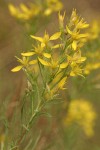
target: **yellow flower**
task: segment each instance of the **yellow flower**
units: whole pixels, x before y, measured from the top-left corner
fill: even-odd
[[[99,29],[100,24],[99,21],[95,20],[91,23],[91,25],[89,29],[89,37],[88,38],[89,40],[93,40],[99,37],[100,31],[100,27]]]
[[[80,68],[80,66],[72,62],[71,65],[72,71],[71,69],[70,76],[77,76],[78,75],[84,77],[82,74],[84,72],[81,70],[84,70]]]
[[[44,15],[48,16],[49,15],[53,12],[58,11],[60,11],[62,9],[63,5],[59,0],[46,0],[46,3],[47,7],[44,12]]]
[[[74,30],[74,32],[72,29],[72,31],[67,27],[69,26],[66,26],[66,30],[67,32],[70,36],[70,41],[72,41],[72,44],[71,45],[73,50],[76,50],[81,48],[84,44],[84,42],[86,42],[87,37],[88,39],[89,34],[88,33],[80,34],[78,30]],[[85,39],[85,40],[84,41],[84,39]]]
[[[24,20],[28,20],[35,16],[36,16],[40,13],[41,9],[40,6],[38,6],[34,4],[30,3],[28,8],[25,4],[21,3],[19,7],[15,7],[14,5],[10,4],[8,6],[10,12],[12,16],[16,17],[18,19]]]
[[[69,23],[72,27],[72,25],[76,25],[79,21],[79,17],[76,12],[76,9],[73,9],[72,14],[70,18],[70,22]]]
[[[84,29],[89,27],[89,24],[86,23],[83,18],[77,23],[76,28],[79,29]]]
[[[44,47],[41,46],[43,45],[39,45],[36,47],[34,46],[33,52],[31,52],[21,53],[22,56],[32,56],[36,55],[37,56],[36,61],[38,59],[43,65],[47,65],[48,64],[43,58],[43,57],[46,58],[51,58],[51,54],[47,53],[44,51]]]
[[[82,128],[87,136],[92,136],[94,132],[93,129],[95,122],[94,122],[96,118],[96,114],[93,109],[91,103],[86,101],[87,100],[73,100],[72,102],[71,100],[71,104],[70,102],[68,113],[64,120],[65,127],[67,124],[67,126],[75,122]]]
[[[45,95],[47,100],[53,99],[54,95],[57,94],[58,90],[64,90],[67,88],[64,88],[65,82],[66,84],[67,76],[62,78],[63,74],[64,73],[61,73],[57,75],[49,85],[47,85],[47,90]]]
[[[87,38],[88,36],[88,34],[87,33],[83,34],[78,34],[80,33],[76,30],[77,31],[71,31],[66,25],[66,31],[70,34],[72,39],[74,40],[78,40],[82,38]]]
[[[71,63],[75,63],[79,64],[84,62],[86,59],[86,57],[81,57],[81,51],[79,51],[75,53],[74,54],[72,57],[68,55],[67,56],[68,62]]]
[[[27,57],[23,56],[22,59],[20,59],[17,57],[16,57],[18,62],[22,65],[20,65],[12,69],[11,71],[14,72],[20,71],[22,68],[28,68],[30,66],[28,65],[36,64],[38,62],[35,60],[29,61],[29,57]]]
[[[32,38],[38,41],[42,44],[43,47],[47,45],[49,41],[51,41],[56,40],[60,38],[61,32],[58,32],[54,34],[50,37],[49,36],[45,31],[44,37],[42,38],[43,37],[39,37],[31,35]]]
[[[60,14],[60,12],[58,13],[59,25],[61,29],[64,28],[64,23],[65,13],[65,11],[63,15]]]
[[[72,14],[70,18],[70,21],[68,25],[66,25],[66,33],[69,37],[69,40],[71,44],[69,45],[71,46],[73,50],[79,50],[84,44],[87,40],[89,36],[89,34],[87,33],[81,33],[81,30],[89,27],[89,24],[86,23],[83,18],[79,17],[76,12],[76,10],[73,10]]]
[[[100,63],[98,62],[93,62],[95,63],[91,62],[93,63],[89,62],[90,63],[86,64],[84,71],[85,74],[89,74],[92,70],[95,70],[100,68]]]

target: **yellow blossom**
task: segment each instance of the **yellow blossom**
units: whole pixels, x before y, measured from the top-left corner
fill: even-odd
[[[70,76],[77,76],[78,75],[84,77],[82,74],[84,72],[81,70],[84,70],[80,68],[80,66],[74,63],[71,63],[71,67],[72,69],[70,73]]]
[[[90,61],[89,63],[87,63],[84,69],[84,73],[87,74],[88,74],[93,70],[99,69],[100,67],[100,63],[99,62],[95,63],[97,62],[92,63],[94,62],[91,63]]]
[[[46,0],[46,3],[47,7],[44,12],[44,15],[48,16],[49,15],[53,12],[60,11],[62,9],[63,5],[60,1],[61,0]]]
[[[18,62],[22,65],[20,65],[12,69],[11,71],[14,72],[20,71],[22,68],[28,68],[30,64],[31,65],[36,64],[38,62],[35,60],[29,61],[29,57],[27,57],[23,56],[22,59],[21,59],[17,57],[16,57]]]
[[[99,21],[95,20],[91,23],[91,25],[89,31],[89,40],[93,40],[99,37],[100,31],[99,25],[100,27]]]
[[[72,102],[71,100],[71,104],[70,102],[68,113],[64,120],[65,127],[67,124],[67,126],[73,124],[75,122],[81,127],[87,136],[92,136],[94,132],[93,129],[95,122],[94,122],[96,118],[96,114],[93,109],[91,103],[85,100],[73,100]]]
[[[89,35],[88,33],[84,33],[82,32],[81,34],[81,30],[89,27],[89,24],[86,23],[83,18],[79,17],[76,12],[76,10],[73,10],[72,14],[70,18],[70,21],[68,25],[66,25],[66,34],[70,35],[69,36],[69,39],[71,43],[70,46],[71,46],[73,50],[78,50],[83,46],[86,41],[87,38],[88,40]]]
[[[64,27],[64,23],[65,13],[65,11],[63,15],[59,14],[61,13],[59,12],[58,16],[60,28],[62,29]]]
[[[47,45],[49,41],[51,41],[56,40],[60,38],[61,32],[58,32],[54,34],[50,37],[49,36],[45,31],[44,37],[42,38],[43,37],[39,37],[31,35],[32,38],[38,41],[42,44],[43,47]]]
[[[75,53],[74,54],[72,57],[68,55],[67,56],[68,62],[71,63],[75,63],[79,64],[84,62],[86,59],[86,57],[81,57],[81,51],[79,51]]]
[[[64,90],[67,88],[64,88],[64,86],[67,80],[67,76],[62,78],[62,75],[64,74],[61,73],[57,75],[52,82],[48,85],[47,86],[47,90],[45,95],[47,100],[48,100],[52,99],[54,95],[59,91],[57,90]]]
[[[12,16],[16,17],[17,19],[28,20],[32,18],[33,17],[37,16],[41,10],[40,6],[38,6],[34,4],[30,3],[28,8],[25,4],[21,3],[18,8],[17,6],[16,8],[13,4],[9,4],[9,6],[8,4],[9,10]]]
[[[48,53],[44,51],[44,47],[41,46],[43,45],[39,45],[36,47],[34,46],[33,52],[31,52],[21,53],[22,56],[32,56],[36,55],[37,56],[36,59],[37,61],[37,59],[43,64],[47,65],[47,63],[44,59],[43,61],[43,57],[47,58],[51,58],[51,54]],[[34,60],[33,59],[33,61],[34,61]]]

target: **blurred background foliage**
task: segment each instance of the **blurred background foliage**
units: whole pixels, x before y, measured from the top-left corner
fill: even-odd
[[[31,134],[32,140],[29,137],[31,145],[35,142],[37,137],[37,146],[33,149],[40,150],[48,150],[46,149],[55,150],[100,150],[100,97],[100,37],[99,33],[100,19],[100,0],[63,0],[63,10],[66,10],[66,17],[71,13],[73,8],[76,8],[77,12],[87,20],[90,24],[92,26],[93,21],[97,22],[97,26],[94,22],[94,29],[92,35],[94,35],[94,38],[89,40],[87,44],[83,49],[83,53],[87,58],[86,64],[87,70],[85,73],[85,78],[77,77],[70,79],[66,86],[67,86],[66,92],[62,92],[63,102],[51,104],[52,107],[48,108],[53,117],[40,117],[39,121],[34,124],[34,129]],[[10,71],[16,64],[16,60],[14,57],[15,55],[19,55],[21,51],[30,49],[32,41],[30,37],[30,33],[33,34],[37,33],[42,35],[43,31],[46,30],[50,32],[48,33],[53,33],[56,29],[58,22],[58,16],[56,11],[51,14],[46,16],[41,15],[30,21],[22,21],[22,22],[11,16],[8,8],[8,4],[12,3],[14,5],[19,6],[20,3],[24,3],[27,4],[27,0],[0,0],[0,62],[0,122],[0,135],[1,133],[0,142],[4,139],[3,135],[5,128],[10,130],[9,133],[8,141],[10,141],[10,137],[13,136],[13,139],[16,139],[17,133],[20,132],[17,125],[20,124],[20,118],[19,114],[20,110],[20,100],[25,90],[26,84],[26,79],[22,71],[17,73],[18,74],[14,74]],[[65,125],[64,121],[67,116],[68,118],[69,111],[68,113],[68,106],[70,111],[70,102],[73,102],[75,100],[80,100],[87,101],[86,107],[88,104],[93,105],[89,109],[93,110],[96,114],[94,133],[93,137],[88,137],[82,129],[80,125],[75,122],[69,127]],[[80,110],[84,112],[87,117],[87,120],[89,120],[88,115],[88,110],[81,108],[81,106],[77,106]],[[26,143],[28,140],[26,138]],[[21,148],[23,149],[25,145]],[[85,104],[81,104],[82,106]],[[17,116],[17,120],[15,119]],[[81,117],[84,118],[84,116]],[[5,131],[8,132],[8,130]]]

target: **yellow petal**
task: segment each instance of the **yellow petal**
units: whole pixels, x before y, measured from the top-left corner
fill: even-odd
[[[48,16],[52,13],[52,9],[48,8],[44,11],[44,15],[47,16]]]
[[[65,77],[58,83],[58,87],[61,89],[65,89],[63,87],[65,84],[67,77]]]
[[[84,28],[88,28],[89,26],[89,24],[85,24],[81,27]]]
[[[42,43],[43,41],[44,40],[40,37],[35,36],[31,35],[31,39],[32,38]]]
[[[90,35],[87,33],[85,34],[81,34],[77,35],[76,39],[77,37],[77,39],[84,38],[88,37]]]
[[[41,43],[41,47],[44,48],[45,47],[45,43]]]
[[[75,51],[77,48],[77,42],[75,41],[73,41],[72,46],[72,47]]]
[[[27,7],[22,3],[20,4],[20,8],[21,8],[23,12],[28,13],[29,11]]]
[[[8,7],[10,11],[11,15],[16,16],[17,12],[16,8],[11,4],[9,4]]]
[[[72,71],[71,70],[70,76],[76,76],[76,74]]]
[[[29,52],[25,53],[21,53],[22,56],[32,56],[36,53],[34,52]]]
[[[68,63],[62,63],[60,66],[61,69],[66,68],[68,65]]]
[[[72,34],[72,32],[66,25],[66,29],[69,34]]]
[[[86,57],[81,57],[80,60],[82,62],[86,60]]]
[[[18,66],[16,67],[11,70],[12,72],[16,72],[21,70],[23,66]]]
[[[37,62],[37,60],[33,60],[28,63],[30,64],[36,64]]]
[[[62,46],[62,44],[58,44],[52,47],[54,49],[58,48]]]
[[[38,59],[42,65],[47,66],[49,66],[49,63],[42,59],[38,57]]]
[[[47,53],[43,53],[44,57],[49,58],[51,58],[51,54]]]
[[[50,40],[55,40],[59,38],[60,38],[61,34],[61,32],[58,32],[54,34],[50,37]]]

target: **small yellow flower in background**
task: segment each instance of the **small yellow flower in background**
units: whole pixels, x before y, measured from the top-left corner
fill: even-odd
[[[88,52],[90,51],[86,52],[87,60],[87,62],[84,68],[84,74],[88,74],[87,75],[91,73],[91,71],[95,70],[100,69],[100,50],[99,49],[95,49],[97,50],[94,50],[90,52]],[[93,39],[92,38],[92,40],[93,40]]]
[[[92,63],[87,63],[84,69],[84,73],[87,74],[88,74],[93,70],[99,69],[100,67],[100,62],[96,62]]]
[[[76,123],[81,127],[87,136],[91,137],[94,133],[94,132],[93,128],[95,124],[96,114],[93,109],[92,106],[93,105],[89,102],[85,100],[73,100],[72,102],[71,100],[71,104],[70,102],[68,113],[64,120],[64,125],[67,126],[72,125],[70,124]]]
[[[100,33],[100,27],[99,29],[100,25],[99,21],[95,20],[91,23],[91,25],[89,31],[89,40],[93,40],[99,37]]]
[[[60,11],[63,7],[63,4],[59,1],[61,0],[46,0],[46,4],[47,6],[44,12],[44,15],[48,16],[49,15],[54,12]]]
[[[8,7],[10,12],[12,16],[16,17],[18,19],[24,20],[28,20],[32,18],[33,17],[37,16],[40,12],[41,11],[41,7],[32,3],[29,4],[29,7],[28,7],[24,4],[22,3],[18,6],[20,7],[16,7],[12,4],[9,4]]]
[[[14,5],[10,3],[8,6],[10,12],[12,16],[20,20],[28,21],[29,20],[40,15],[41,17],[41,15],[44,16],[44,15],[46,16],[50,15],[54,12],[56,12],[60,11],[63,7],[62,1],[61,3],[60,0],[45,0],[44,3],[38,2],[40,3],[34,3],[36,2],[32,3],[28,3],[27,6],[23,3],[22,3],[18,6],[14,6]]]

